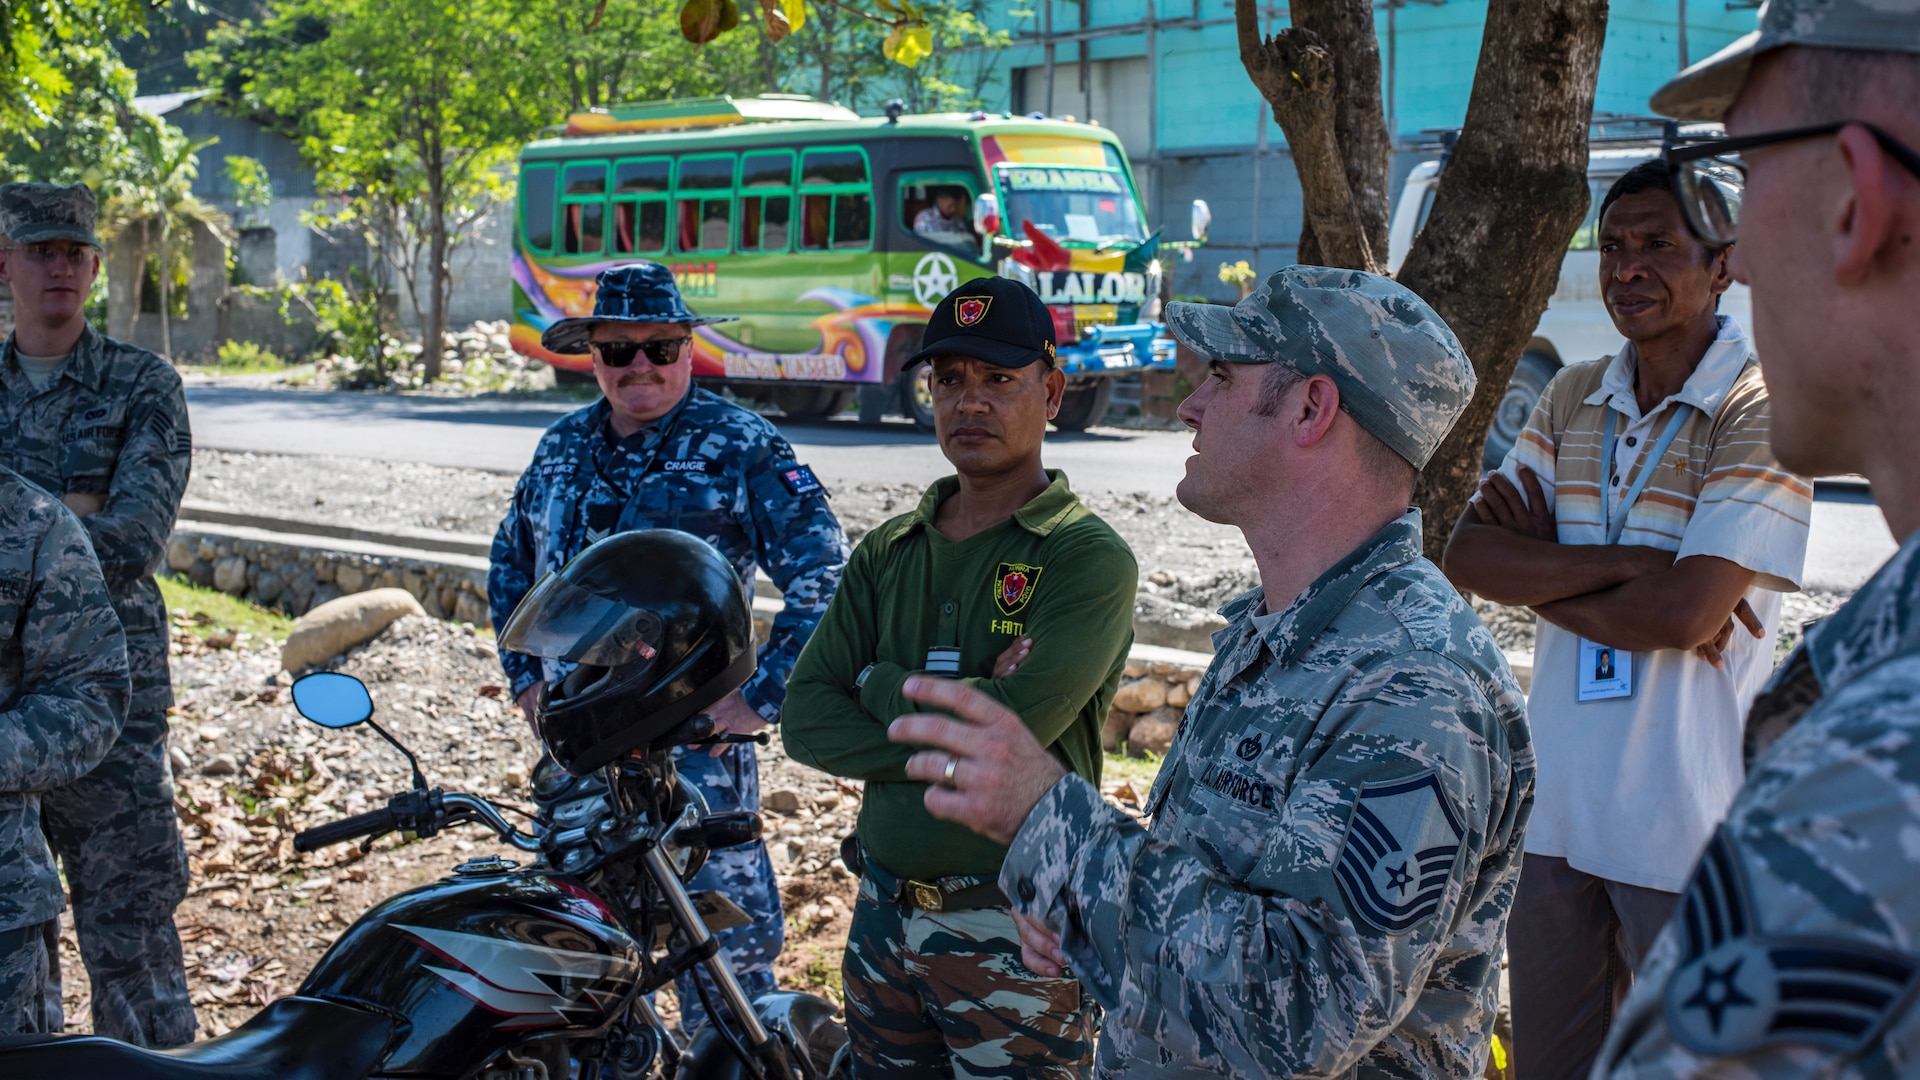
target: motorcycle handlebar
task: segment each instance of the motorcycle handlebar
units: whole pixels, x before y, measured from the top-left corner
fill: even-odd
[[[377,835],[394,830],[398,825],[392,809],[382,808],[299,832],[294,838],[293,845],[296,852],[307,853],[325,847],[371,835]]]

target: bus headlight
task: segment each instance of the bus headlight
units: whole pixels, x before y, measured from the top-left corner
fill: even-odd
[[[1163,267],[1161,261],[1156,258],[1149,263],[1145,276],[1146,281],[1145,290],[1146,298],[1141,309],[1141,318],[1146,321],[1153,321],[1161,318],[1163,307],[1161,297],[1161,292],[1163,277]]]

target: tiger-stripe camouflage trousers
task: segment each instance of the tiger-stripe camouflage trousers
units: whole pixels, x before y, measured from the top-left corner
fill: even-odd
[[[858,1078],[1076,1078],[1090,1076],[1096,1036],[1096,1007],[1075,979],[1039,977],[1021,962],[1018,935],[1008,906],[933,913],[881,899],[871,878],[862,878],[843,964],[847,1029]]]

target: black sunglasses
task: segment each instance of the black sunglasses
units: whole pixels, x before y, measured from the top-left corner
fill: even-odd
[[[1674,167],[1674,192],[1684,211],[1690,228],[1700,240],[1719,246],[1737,241],[1740,202],[1747,176],[1747,165],[1732,155],[1758,147],[1834,134],[1855,123],[1869,132],[1884,151],[1914,175],[1920,178],[1920,154],[1874,125],[1856,121],[1841,121],[1735,138],[1720,139],[1663,149],[1663,159]]]
[[[618,368],[629,367],[637,355],[644,352],[650,363],[656,366],[669,366],[677,362],[685,346],[691,341],[691,337],[684,336],[675,338],[657,339],[641,342],[624,341],[604,342],[589,342],[602,363],[609,367]]]

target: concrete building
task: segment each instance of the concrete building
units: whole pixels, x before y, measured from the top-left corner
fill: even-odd
[[[1219,263],[1246,259],[1263,274],[1291,262],[1301,223],[1300,192],[1283,135],[1239,63],[1232,4],[1213,0],[1034,0],[1028,5],[1000,7],[995,23],[1014,37],[996,56],[988,108],[1096,120],[1120,135],[1140,177],[1149,220],[1173,239],[1186,238],[1191,200],[1205,198],[1214,213],[1211,241],[1191,262],[1172,261],[1172,293],[1231,299],[1236,291],[1216,278]],[[1458,127],[1465,117],[1487,11],[1487,0],[1375,0],[1389,128],[1395,135],[1394,191],[1414,165],[1434,156],[1432,131]],[[1596,112],[1644,116],[1648,94],[1680,68],[1717,50],[1756,25],[1753,0],[1613,0],[1597,89]],[[1288,24],[1284,4],[1262,8],[1269,33]]]

